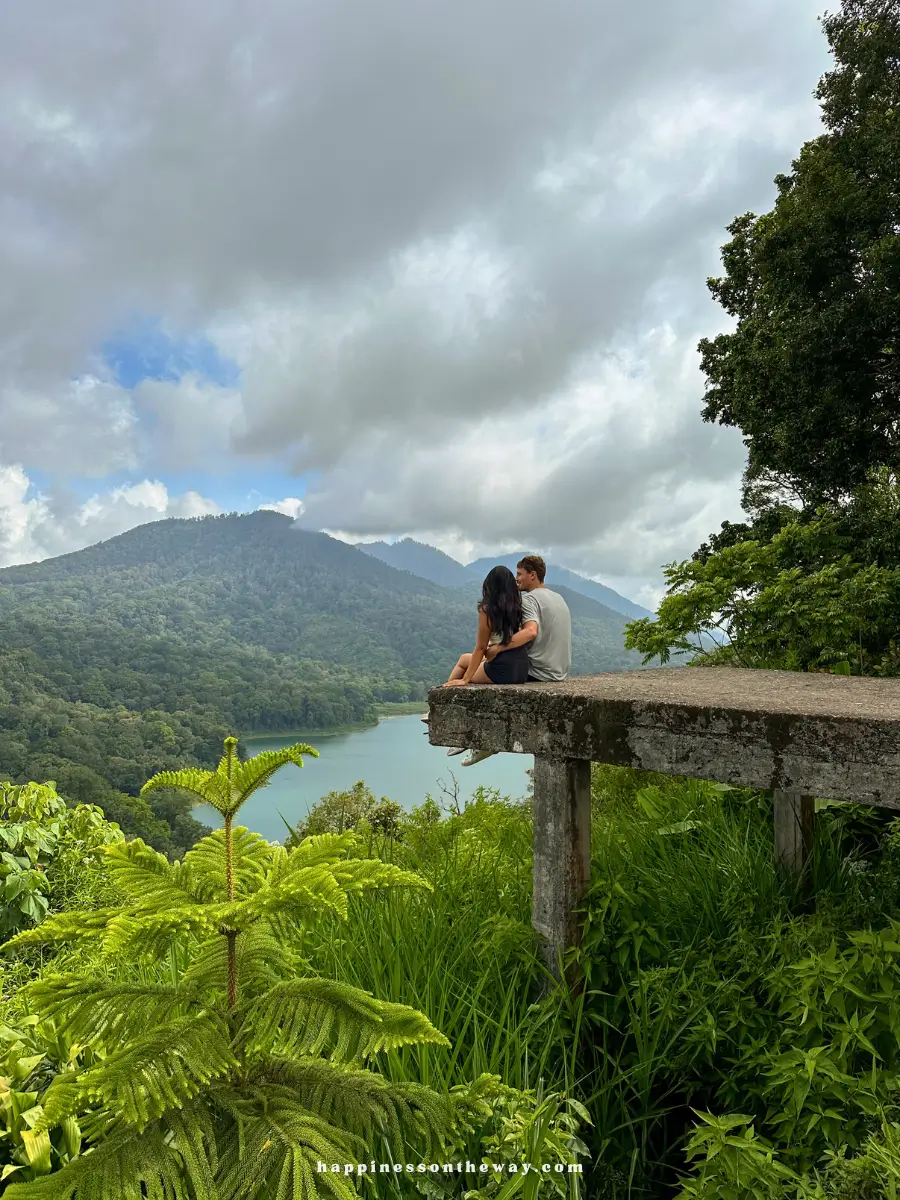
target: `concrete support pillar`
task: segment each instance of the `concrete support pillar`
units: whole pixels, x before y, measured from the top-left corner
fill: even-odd
[[[590,762],[585,760],[554,759],[536,755],[534,761],[533,852],[533,901],[532,924],[542,940],[544,958],[553,975],[559,980],[559,954],[578,943],[580,931],[572,909],[582,901],[588,889],[590,878]]]
[[[815,808],[815,797],[803,795],[793,791],[775,789],[773,793],[774,805],[774,826],[776,862],[792,875],[799,878],[806,868],[812,852]]]

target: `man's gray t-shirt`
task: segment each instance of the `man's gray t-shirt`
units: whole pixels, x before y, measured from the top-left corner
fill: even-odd
[[[528,644],[529,676],[542,681],[554,681],[566,679],[571,669],[572,654],[571,647],[571,615],[563,597],[544,586],[529,592],[522,592],[523,622],[534,621],[538,623],[538,633],[534,640]]]

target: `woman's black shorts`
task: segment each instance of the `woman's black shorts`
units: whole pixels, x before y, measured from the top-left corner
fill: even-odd
[[[491,662],[484,662],[485,675],[495,684],[520,684],[526,682],[528,674],[528,645],[523,646],[499,652]]]

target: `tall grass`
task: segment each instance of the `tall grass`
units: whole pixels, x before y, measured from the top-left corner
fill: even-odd
[[[531,822],[528,804],[510,805],[484,793],[460,815],[441,822],[425,819],[406,828],[403,843],[370,836],[369,851],[417,870],[433,884],[431,893],[413,891],[355,897],[349,921],[327,921],[314,933],[308,933],[303,949],[317,969],[391,1000],[423,1010],[452,1043],[451,1050],[427,1045],[389,1056],[382,1068],[395,1079],[416,1079],[436,1087],[451,1087],[486,1072],[500,1075],[509,1086],[531,1089],[542,1077],[546,1084],[562,1084],[560,1050],[539,1026],[539,987],[545,973],[535,949],[531,926]]]
[[[601,1134],[594,1146],[597,1156],[614,1166],[618,1183],[608,1194],[629,1197],[673,1195],[696,1108],[747,1108],[750,1096],[729,1078],[757,1048],[758,1013],[766,1008],[768,972],[816,944],[825,946],[858,895],[850,865],[865,843],[873,820],[865,813],[854,823],[846,808],[830,808],[818,822],[809,886],[784,876],[775,863],[771,796],[699,781],[593,768],[592,885],[584,906],[585,944],[578,957],[587,980],[583,1017],[591,1032],[580,1044],[579,1079],[587,1081],[583,1098]],[[857,919],[879,917],[884,892],[854,910]]]

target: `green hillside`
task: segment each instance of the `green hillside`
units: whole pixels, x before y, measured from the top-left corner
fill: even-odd
[[[159,794],[150,805],[136,795],[144,781],[156,771],[218,762],[223,738],[232,732],[309,730],[375,721],[377,703],[424,699],[428,688],[443,680],[460,652],[473,646],[478,588],[448,589],[388,565],[326,535],[299,530],[288,516],[268,512],[154,522],[84,550],[37,563],[0,570],[0,777],[14,780],[53,779],[67,797],[101,804],[109,816],[168,853],[191,844],[199,832],[182,797]],[[639,656],[623,650],[622,617],[585,598],[569,594],[573,615],[574,671],[583,673],[639,666]]]

